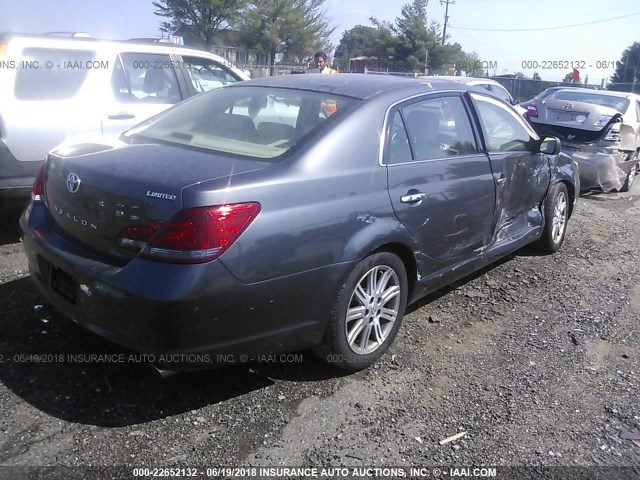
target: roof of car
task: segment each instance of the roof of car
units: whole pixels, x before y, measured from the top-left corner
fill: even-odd
[[[12,38],[25,38],[40,42],[45,42],[48,40],[57,42],[70,42],[74,44],[98,45],[102,44],[119,45],[135,45],[144,46],[144,48],[174,48],[209,53],[213,53],[195,46],[180,45],[169,42],[156,41],[160,39],[140,38],[122,40],[94,38],[82,32],[54,32],[42,34],[6,32],[0,32],[0,43],[8,42]]]
[[[403,89],[412,88],[418,92],[427,92],[441,90],[465,90],[469,88],[461,85],[439,82],[429,82],[424,78],[402,77],[390,75],[377,75],[354,73],[342,73],[335,75],[329,75],[315,73],[300,75],[288,75],[260,78],[232,85],[228,88],[234,88],[252,86],[257,86],[301,89],[346,96],[361,99],[365,99],[380,94]]]
[[[636,98],[640,100],[640,96],[629,92],[625,92],[605,90],[597,90],[589,89],[582,87],[563,87],[559,90],[577,91],[589,95],[599,95],[612,96],[624,98]],[[549,88],[554,88],[553,86]]]
[[[477,77],[455,76],[422,76],[419,78],[432,81],[446,81],[465,84],[469,83],[480,82],[495,84],[499,84],[499,82],[487,77]]]

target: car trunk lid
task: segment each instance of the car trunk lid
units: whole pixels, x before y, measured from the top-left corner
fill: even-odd
[[[601,131],[607,122],[601,123],[597,121],[602,117],[613,117],[621,114],[612,108],[575,101],[555,99],[548,99],[542,108],[538,108],[538,118],[531,118],[531,121],[535,123],[574,128],[594,132]]]
[[[154,222],[166,222],[183,209],[182,190],[190,185],[212,179],[237,175],[264,168],[268,163],[233,158],[181,148],[156,145],[132,145],[125,148],[114,148],[97,144],[85,144],[72,147],[62,156],[55,154],[51,155],[45,185],[45,196],[50,214],[57,228],[66,235],[100,253],[115,257],[130,258],[138,253],[120,246],[119,239],[123,231],[129,227]]]

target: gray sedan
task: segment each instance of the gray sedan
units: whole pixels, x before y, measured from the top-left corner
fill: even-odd
[[[549,253],[560,249],[580,185],[575,166],[554,137],[540,138],[509,106],[480,88],[455,84],[430,85],[421,80],[377,76],[317,74],[260,79],[229,86],[194,97],[126,132],[117,144],[86,143],[53,151],[39,174],[20,224],[32,279],[53,306],[93,332],[130,349],[148,354],[165,367],[182,370],[210,367],[223,361],[256,359],[258,355],[311,348],[326,361],[352,371],[372,365],[387,350],[396,335],[408,304],[530,243]]]

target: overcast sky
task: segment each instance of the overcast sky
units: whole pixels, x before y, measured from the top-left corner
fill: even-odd
[[[449,28],[450,40],[460,43],[465,51],[476,52],[483,61],[491,65],[490,74],[521,71],[530,76],[534,73],[534,62],[538,62],[537,72],[546,80],[561,80],[571,68],[544,68],[558,61],[562,67],[573,64],[578,66],[582,77],[588,75],[590,83],[599,83],[613,74],[612,62],[619,60],[623,50],[635,41],[640,41],[640,3],[636,0],[617,0],[613,2],[598,0],[541,0],[522,2],[511,0],[456,0],[449,7]],[[159,34],[158,25],[160,17],[155,16],[152,0],[56,0],[0,0],[0,31],[39,33],[50,31],[83,31],[102,38],[154,37]],[[370,16],[393,22],[400,15],[401,7],[410,0],[326,0],[325,9],[332,25],[338,26],[331,40],[337,47],[343,31],[359,24],[368,25]],[[445,7],[439,0],[430,0],[428,10],[431,18],[443,24]],[[511,32],[478,30],[529,30]],[[588,24],[575,27],[564,27],[576,24]]]

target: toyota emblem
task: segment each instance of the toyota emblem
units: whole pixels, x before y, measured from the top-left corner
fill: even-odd
[[[81,182],[81,180],[79,176],[75,173],[70,173],[67,178],[66,187],[67,185],[67,190],[71,193],[76,193],[79,189]]]
[[[569,103],[566,103],[562,106],[563,110],[571,110],[573,108],[573,104]]]

